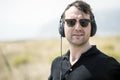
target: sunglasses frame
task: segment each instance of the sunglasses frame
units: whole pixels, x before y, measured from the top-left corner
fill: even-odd
[[[79,24],[83,27],[87,27],[89,23],[90,22],[92,21],[89,19],[79,19]],[[69,27],[74,27],[77,21],[76,19],[65,19],[65,21]]]

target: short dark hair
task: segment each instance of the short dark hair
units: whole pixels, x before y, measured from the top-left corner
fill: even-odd
[[[76,0],[76,1],[68,5],[64,11],[61,17],[62,17],[62,20],[64,20],[65,16],[66,9],[67,10],[72,6],[74,6],[86,14],[90,14],[90,18],[94,17],[93,16],[92,10],[89,4],[81,0]]]

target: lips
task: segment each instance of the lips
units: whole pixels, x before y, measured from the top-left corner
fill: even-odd
[[[82,34],[74,34],[71,36],[83,36],[85,34],[80,33]]]

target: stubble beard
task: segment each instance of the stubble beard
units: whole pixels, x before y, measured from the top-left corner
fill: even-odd
[[[68,39],[68,40],[70,44],[70,45],[79,47],[82,46],[86,45],[88,43],[89,39],[90,38],[86,38],[82,36],[83,37],[77,40],[73,40],[75,39],[71,37],[71,39]]]

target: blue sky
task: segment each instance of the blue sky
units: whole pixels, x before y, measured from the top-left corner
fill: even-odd
[[[42,30],[45,29],[43,25],[44,25],[51,22],[50,21],[57,19],[59,19],[59,18],[67,5],[73,1],[75,0],[0,0],[0,41],[13,40],[17,40],[28,39],[41,38],[39,37],[44,36],[44,34],[47,34],[52,33],[49,31]],[[93,10],[93,12],[97,11],[105,11],[109,10],[120,9],[119,1],[117,0],[84,0],[90,4]],[[45,33],[43,34],[43,31]],[[51,27],[50,24],[49,26]],[[104,12],[100,12],[102,13]],[[42,32],[40,32],[41,30]]]

